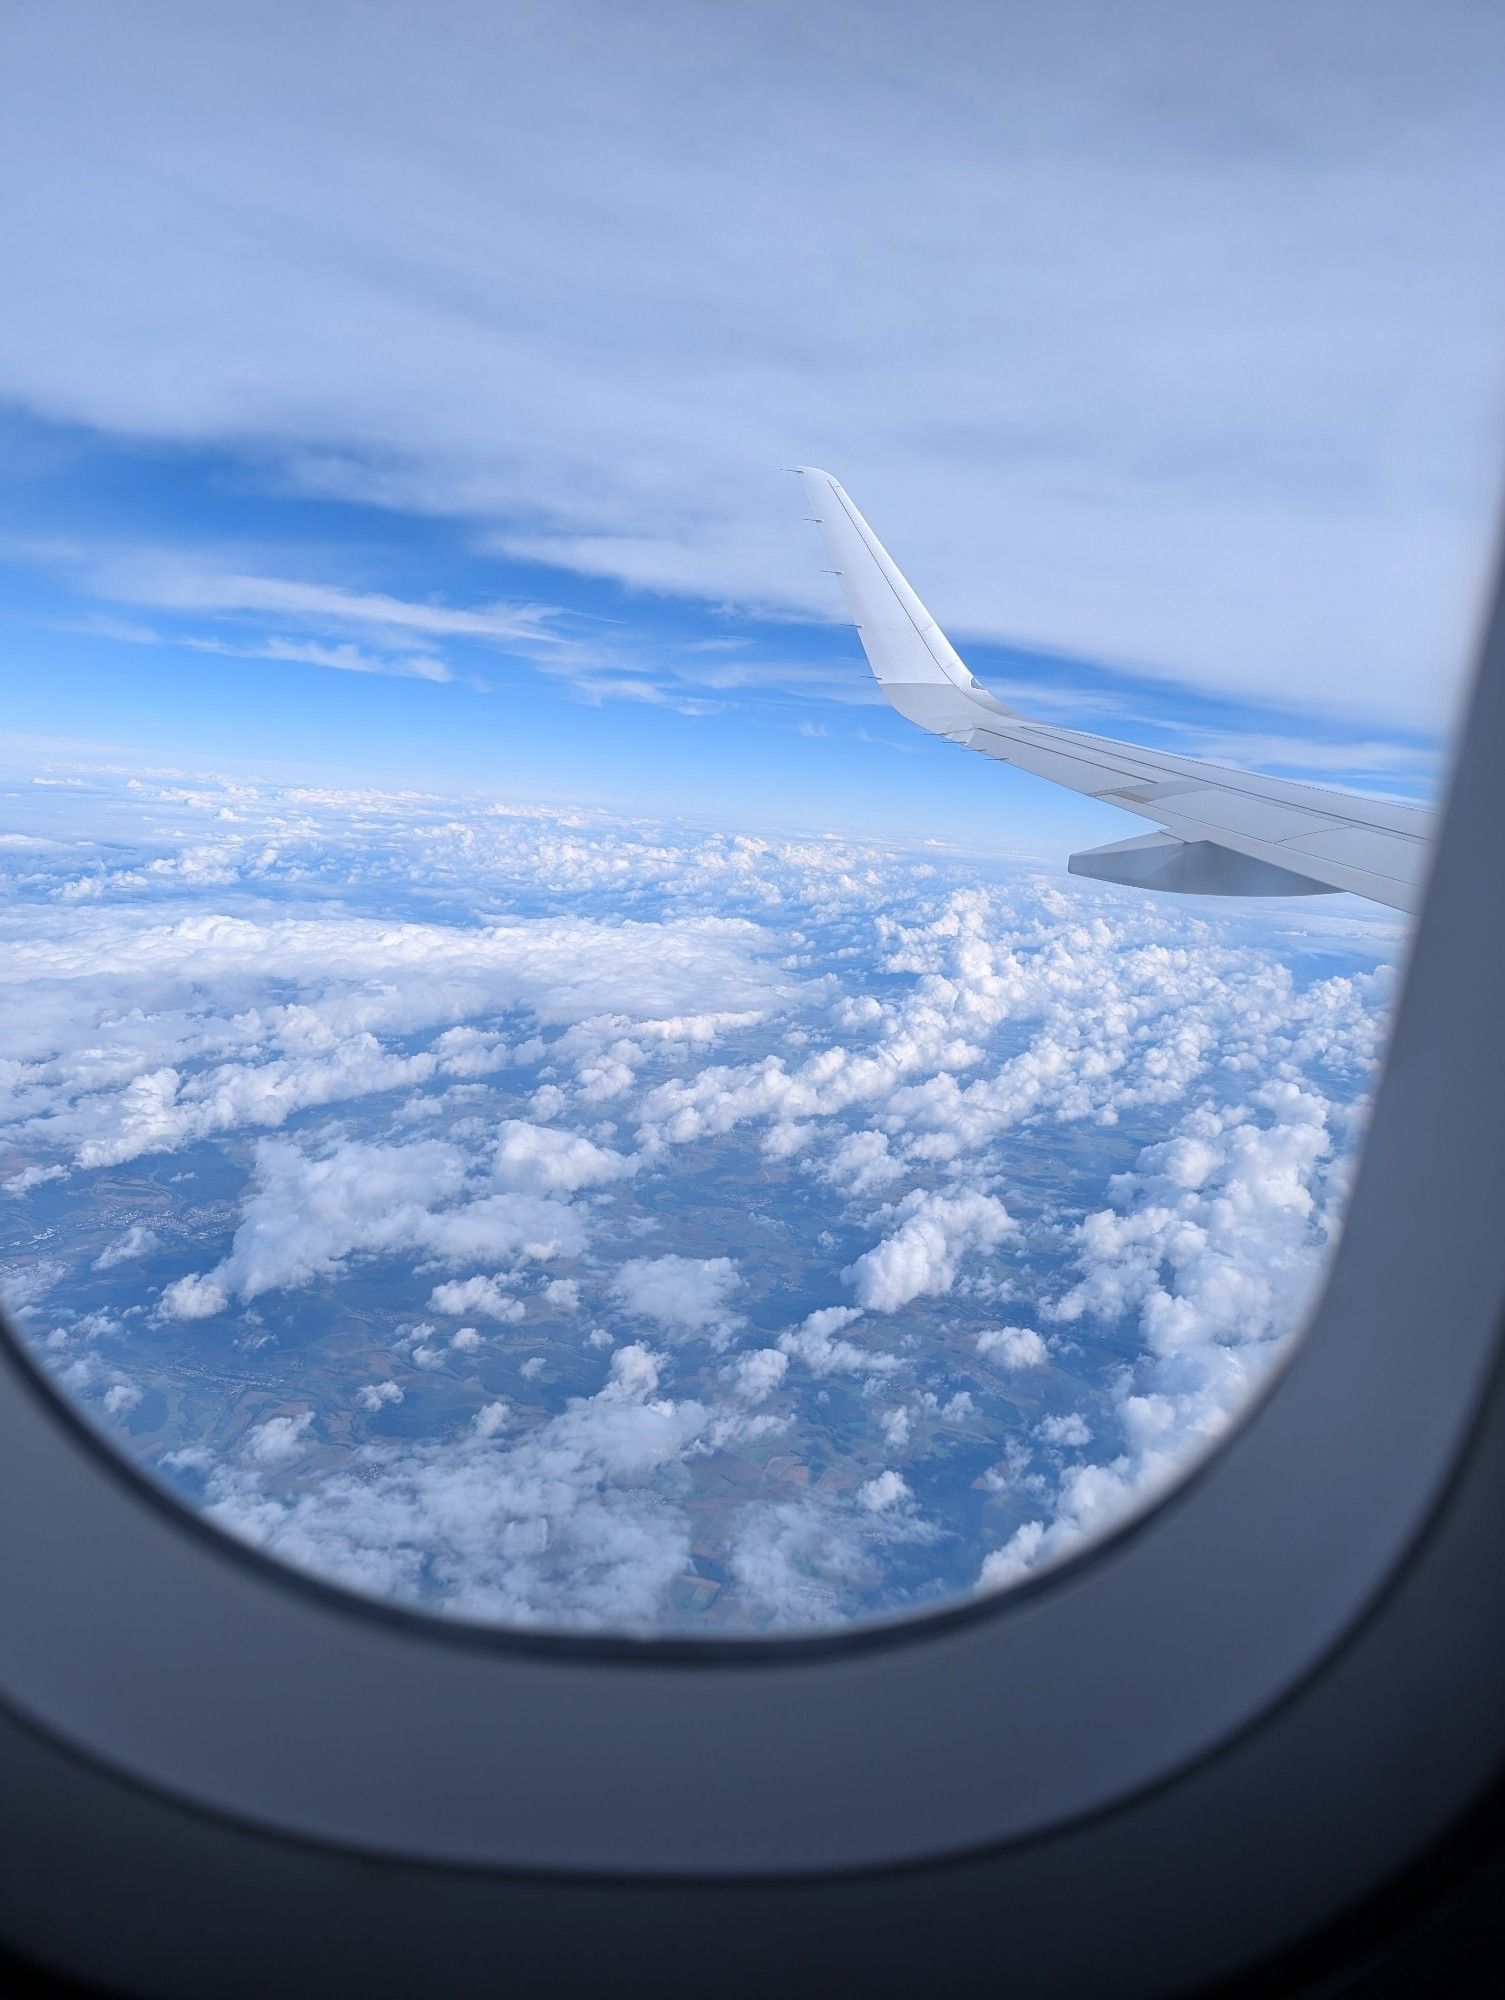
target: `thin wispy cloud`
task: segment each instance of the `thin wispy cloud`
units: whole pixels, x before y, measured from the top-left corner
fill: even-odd
[[[496,604],[473,608],[402,599],[383,592],[355,591],[331,584],[270,575],[260,575],[192,563],[174,552],[149,552],[103,559],[86,571],[86,586],[102,597],[183,612],[245,613],[303,618],[324,624],[351,625],[376,631],[411,633],[437,638],[462,637],[503,645],[545,646],[558,642],[550,623],[560,615],[554,608],[530,604]]]
[[[388,655],[370,652],[350,643],[327,645],[273,638],[257,645],[237,646],[220,639],[188,638],[180,642],[195,650],[227,656],[290,664],[305,664],[346,672],[413,678],[440,683],[451,681],[455,676],[445,660],[429,654]]]

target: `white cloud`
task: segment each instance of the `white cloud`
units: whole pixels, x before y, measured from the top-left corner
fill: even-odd
[[[213,1317],[225,1312],[229,1303],[229,1295],[225,1287],[211,1275],[189,1274],[167,1285],[162,1292],[161,1309],[171,1319],[192,1320]]]
[[[663,1479],[691,1451],[707,1420],[701,1405],[660,1398],[661,1364],[647,1349],[633,1345],[614,1353],[605,1385],[530,1431],[515,1436],[506,1401],[488,1402],[459,1441],[363,1446],[350,1467],[322,1475],[274,1498],[262,1485],[255,1465],[225,1461],[210,1470],[206,1497],[217,1520],[286,1559],[366,1590],[411,1598],[426,1573],[440,1576],[445,1605],[464,1614],[514,1623],[644,1627],[655,1620],[672,1579],[689,1564],[691,1529]],[[251,1456],[279,1463],[299,1446],[307,1418],[275,1418],[250,1435],[254,1441],[283,1426]]]
[[[404,1392],[397,1383],[389,1379],[365,1385],[357,1391],[356,1400],[358,1406],[369,1413],[376,1413],[385,1406],[398,1404],[404,1400]]]
[[[1042,1336],[1034,1329],[1009,1326],[984,1329],[976,1337],[976,1350],[979,1356],[1004,1369],[1015,1370],[1044,1366],[1048,1359],[1048,1349]]]
[[[1044,1522],[1033,1520],[1023,1524],[1001,1548],[989,1552],[984,1558],[979,1577],[979,1587],[985,1591],[1001,1589],[1023,1577],[1037,1561],[1046,1532]]]
[[[465,1158],[455,1146],[427,1139],[396,1147],[342,1138],[313,1153],[285,1139],[264,1139],[257,1143],[255,1179],[229,1254],[213,1272],[181,1280],[164,1293],[163,1309],[177,1317],[199,1317],[220,1309],[232,1294],[246,1299],[336,1275],[350,1257],[410,1252],[449,1265],[505,1257],[544,1259],[583,1248],[585,1233],[580,1219],[559,1202],[525,1193],[471,1194]],[[477,1279],[444,1294],[439,1311],[494,1310],[489,1281]]]
[[[256,1425],[247,1433],[243,1448],[245,1455],[258,1464],[265,1466],[279,1465],[299,1455],[306,1447],[305,1438],[313,1420],[311,1410],[299,1413],[274,1416]]]
[[[1085,1448],[1092,1440],[1093,1433],[1079,1412],[1070,1412],[1045,1417],[1037,1427],[1038,1433],[1049,1445],[1075,1450]]]
[[[504,1291],[500,1274],[493,1277],[478,1274],[463,1280],[450,1280],[433,1287],[427,1303],[432,1311],[456,1315],[476,1311],[498,1321],[518,1321],[524,1317],[525,1308],[517,1299]]]
[[[605,1184],[631,1175],[635,1164],[613,1150],[597,1146],[584,1137],[519,1120],[507,1120],[501,1128],[495,1148],[495,1175],[500,1186],[533,1189],[551,1193],[571,1193],[583,1187]]]
[[[903,1408],[896,1408],[884,1413],[881,1422],[885,1444],[892,1451],[902,1451],[909,1443],[912,1424],[910,1412]]]
[[[866,1310],[891,1313],[921,1296],[948,1293],[954,1285],[962,1259],[969,1254],[994,1248],[1016,1231],[1004,1205],[995,1197],[977,1193],[946,1195],[916,1191],[897,1206],[898,1227],[873,1249],[863,1254],[841,1275],[853,1285],[859,1304]]]
[[[738,1356],[726,1371],[738,1394],[753,1402],[762,1400],[781,1384],[788,1369],[788,1355],[777,1348],[762,1348]]]
[[[406,600],[381,592],[357,592],[320,582],[221,570],[166,551],[113,559],[96,574],[95,587],[103,596],[183,611],[243,611],[316,620],[320,624],[353,625],[386,633],[417,633],[427,637],[471,637],[512,645],[520,642],[549,643],[548,610],[535,605],[496,605],[477,610]]]
[[[6,1193],[14,1195],[24,1195],[34,1188],[66,1177],[67,1169],[61,1165],[43,1166],[34,1165],[21,1170],[7,1178],[3,1184]]]
[[[841,1330],[861,1319],[860,1309],[851,1307],[828,1307],[811,1312],[799,1325],[779,1335],[779,1349],[801,1362],[817,1374],[885,1374],[902,1366],[900,1358],[882,1349],[859,1344],[839,1337]]]
[[[902,1176],[903,1166],[891,1153],[887,1136],[880,1130],[863,1130],[850,1135],[831,1150],[819,1168],[822,1177],[846,1188],[853,1196],[862,1196],[884,1188]]]
[[[894,1507],[910,1497],[910,1490],[902,1475],[891,1468],[884,1471],[863,1483],[858,1490],[858,1504],[870,1512],[882,1512]]]
[[[1143,1345],[1112,1399],[1122,1447],[1106,1461],[1069,1464],[1048,1497],[1049,1509],[984,1559],[979,1582],[991,1588],[1076,1549],[1146,1503],[1219,1438],[1298,1330],[1321,1274],[1346,1190],[1346,1168],[1333,1160],[1329,1123],[1351,1124],[1338,1107],[1285,1079],[1256,1086],[1251,1104],[1222,1111],[1203,1105],[1186,1112],[1169,1138],[1142,1151],[1133,1169],[1111,1183],[1115,1206],[1088,1215],[1075,1231],[1079,1279],[1053,1307],[1061,1323],[1135,1316]],[[1093,1429],[1079,1410],[1045,1418],[1039,1436],[1057,1448],[1077,1451],[1092,1443]]]
[[[129,1260],[146,1256],[160,1248],[162,1241],[155,1231],[143,1224],[133,1224],[104,1249],[94,1261],[93,1269],[104,1271]]]
[[[645,1319],[672,1335],[710,1334],[725,1338],[741,1321],[729,1308],[729,1301],[743,1284],[734,1260],[727,1257],[700,1259],[673,1254],[630,1260],[619,1269],[610,1287],[613,1298],[629,1316]]]

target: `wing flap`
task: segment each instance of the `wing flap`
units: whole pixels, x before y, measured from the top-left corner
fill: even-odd
[[[1334,894],[1333,886],[1284,867],[1251,858],[1230,848],[1208,841],[1187,841],[1167,832],[1148,834],[1071,854],[1067,871],[1082,876],[1161,891],[1239,896]]]

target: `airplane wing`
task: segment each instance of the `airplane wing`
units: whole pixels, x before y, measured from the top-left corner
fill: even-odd
[[[875,678],[898,713],[934,734],[1152,821],[1159,831],[1072,854],[1067,867],[1075,874],[1157,890],[1228,895],[1292,895],[1348,891],[1409,912],[1419,905],[1431,851],[1432,819],[1425,811],[1307,784],[1253,774],[1032,720],[999,703],[971,674],[836,479],[822,470],[805,468],[799,476]]]

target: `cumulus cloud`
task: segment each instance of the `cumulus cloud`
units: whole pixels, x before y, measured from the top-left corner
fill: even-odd
[[[449,1280],[435,1286],[429,1295],[428,1304],[433,1311],[456,1315],[476,1311],[498,1321],[517,1321],[524,1317],[525,1309],[520,1301],[505,1291],[501,1277],[478,1274],[463,1280]]]
[[[691,1258],[672,1253],[660,1257],[631,1259],[617,1271],[610,1288],[613,1297],[628,1315],[649,1321],[671,1335],[710,1334],[725,1338],[739,1322],[739,1316],[729,1310],[729,1301],[743,1284],[735,1261],[729,1257]]]
[[[779,1347],[786,1355],[798,1360],[816,1374],[887,1374],[902,1366],[902,1358],[878,1346],[841,1338],[841,1330],[860,1320],[860,1310],[850,1307],[828,1307],[811,1312],[799,1325],[779,1335]]]
[[[165,1286],[161,1298],[161,1310],[170,1319],[195,1320],[213,1317],[224,1312],[229,1304],[229,1294],[225,1286],[211,1275],[189,1274]]]
[[[369,1413],[376,1413],[384,1407],[401,1403],[404,1399],[404,1392],[396,1382],[388,1379],[365,1385],[357,1391],[356,1400],[359,1407]]]
[[[438,1569],[445,1604],[469,1615],[527,1624],[615,1624],[638,1628],[653,1620],[671,1583],[689,1564],[691,1531],[666,1477],[693,1447],[708,1418],[701,1404],[660,1397],[661,1364],[649,1350],[635,1344],[613,1355],[606,1383],[530,1432],[514,1438],[505,1401],[488,1402],[460,1441],[364,1447],[352,1466],[273,1497],[244,1459],[278,1465],[300,1448],[308,1417],[273,1418],[253,1431],[242,1461],[215,1463],[205,1497],[218,1521],[288,1559],[362,1588],[400,1597],[418,1596],[424,1574]]]
[[[498,1182],[505,1187],[533,1189],[551,1193],[571,1193],[581,1188],[618,1180],[632,1173],[635,1164],[609,1148],[601,1147],[578,1135],[518,1120],[507,1120],[501,1128],[495,1148],[495,1172]]]
[[[300,1413],[280,1415],[265,1420],[254,1426],[247,1435],[243,1449],[249,1459],[262,1466],[279,1465],[299,1455],[305,1448],[305,1436],[313,1423],[312,1411],[305,1411]]]
[[[870,1512],[883,1512],[898,1505],[909,1497],[909,1489],[902,1475],[892,1469],[887,1469],[863,1483],[858,1489],[858,1504]]]
[[[1092,1441],[1092,1432],[1079,1411],[1044,1417],[1037,1428],[1040,1437],[1050,1444],[1062,1448],[1080,1450]]]
[[[891,1313],[923,1295],[948,1293],[954,1284],[963,1258],[970,1253],[995,1248],[1016,1229],[1001,1200],[978,1192],[947,1195],[916,1191],[898,1205],[896,1229],[841,1274],[854,1288],[859,1304],[866,1310]]]
[[[1006,1370],[1041,1367],[1048,1361],[1048,1349],[1042,1336],[1034,1329],[1008,1326],[996,1328],[986,1328],[976,1336],[976,1349],[979,1356]]]
[[[144,1224],[133,1224],[104,1249],[94,1261],[94,1269],[104,1271],[129,1260],[146,1256],[160,1248],[161,1240],[156,1232]]]
[[[760,1401],[780,1385],[788,1369],[788,1354],[776,1348],[763,1348],[738,1356],[727,1372],[738,1394],[752,1401]]]
[[[1110,1183],[1115,1206],[1090,1213],[1075,1229],[1078,1280],[1053,1303],[1053,1316],[1064,1325],[1131,1318],[1144,1344],[1117,1382],[1111,1407],[1120,1447],[1100,1460],[1068,1464],[1047,1498],[1048,1511],[1024,1523],[980,1567],[983,1587],[1002,1586],[1030,1568],[1057,1560],[1148,1501],[1221,1436],[1301,1325],[1338,1225],[1348,1177],[1334,1158],[1330,1123],[1351,1130],[1351,1115],[1286,1077],[1256,1086],[1249,1103],[1220,1110],[1204,1104],[1185,1113],[1168,1139],[1142,1150],[1133,1168]],[[1050,1414],[1038,1424],[1039,1438],[1059,1452],[1080,1452],[1094,1442],[1094,1430],[1080,1410]]]
[[[180,1280],[163,1295],[164,1310],[178,1317],[199,1317],[222,1308],[232,1295],[249,1300],[271,1290],[298,1286],[336,1275],[350,1257],[412,1252],[444,1265],[508,1256],[544,1260],[584,1248],[585,1226],[571,1210],[556,1201],[531,1194],[474,1192],[463,1153],[442,1141],[420,1141],[392,1146],[338,1138],[321,1152],[308,1152],[291,1141],[266,1139],[257,1144],[255,1181],[228,1257],[212,1272]],[[493,1310],[493,1301],[484,1278],[445,1296],[441,1311]]]

